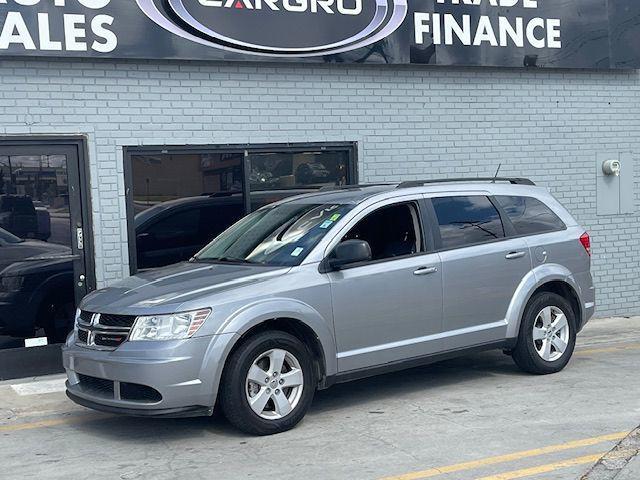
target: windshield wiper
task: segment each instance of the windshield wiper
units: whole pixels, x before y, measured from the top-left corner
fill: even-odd
[[[240,264],[263,264],[263,262],[258,262],[253,260],[231,257],[225,256],[221,257],[194,258],[193,261],[198,262],[203,262],[207,263],[212,262],[218,262]]]

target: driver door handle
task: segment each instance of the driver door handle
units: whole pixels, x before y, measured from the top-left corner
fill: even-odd
[[[515,252],[511,252],[506,255],[505,258],[509,260],[514,259],[518,259],[523,257],[527,254],[526,253],[525,251],[521,251],[517,252],[513,251]]]
[[[434,266],[430,267],[421,267],[414,271],[413,273],[418,276],[432,274],[437,272],[438,268]]]

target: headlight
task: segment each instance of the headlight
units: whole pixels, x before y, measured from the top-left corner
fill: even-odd
[[[190,338],[204,323],[211,312],[210,308],[195,311],[165,315],[138,316],[129,337],[129,341],[148,340],[169,340]]]
[[[0,291],[7,292],[18,292],[22,287],[24,280],[24,276],[4,276],[0,278]]]

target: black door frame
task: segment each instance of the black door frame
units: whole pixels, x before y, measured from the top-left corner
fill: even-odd
[[[141,154],[150,155],[170,155],[196,153],[239,153],[244,154],[244,160],[242,164],[244,185],[243,194],[245,209],[245,214],[250,211],[251,204],[250,200],[249,177],[250,168],[249,164],[249,154],[279,151],[294,152],[304,152],[312,149],[321,150],[344,151],[348,153],[348,183],[358,183],[358,142],[350,142],[307,142],[285,143],[233,144],[147,145],[131,146],[123,146],[124,170],[124,181],[126,196],[126,205],[129,263],[129,270],[132,275],[136,273],[137,267],[134,217],[132,156]]]
[[[74,188],[78,190],[80,203],[79,207],[80,219],[83,237],[83,247],[82,251],[77,250],[76,225],[71,225],[72,229],[71,233],[73,249],[73,253],[82,255],[84,264],[84,289],[77,287],[78,278],[74,278],[76,301],[96,288],[95,257],[89,174],[87,140],[85,136],[77,135],[70,136],[60,135],[26,135],[22,136],[0,136],[0,149],[15,148],[40,150],[44,152],[47,147],[67,147],[76,155],[77,163],[70,170],[67,164],[68,185],[70,189]],[[15,348],[0,350],[0,379],[16,378],[62,372],[62,364],[60,350],[60,344],[53,344],[45,347]],[[77,178],[71,173],[77,170]]]

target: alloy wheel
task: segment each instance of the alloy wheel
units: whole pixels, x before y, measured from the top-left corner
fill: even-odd
[[[533,326],[533,341],[535,349],[539,356],[544,360],[548,362],[552,362],[558,360],[564,353],[567,348],[570,337],[570,327],[565,314],[561,309],[555,306],[547,306],[540,311],[536,317]]]
[[[301,399],[304,383],[304,378],[302,369],[298,360],[291,352],[283,349],[271,349],[258,356],[253,362],[247,374],[245,385],[245,392],[247,400],[253,412],[264,419],[275,420],[285,417],[295,409]]]

